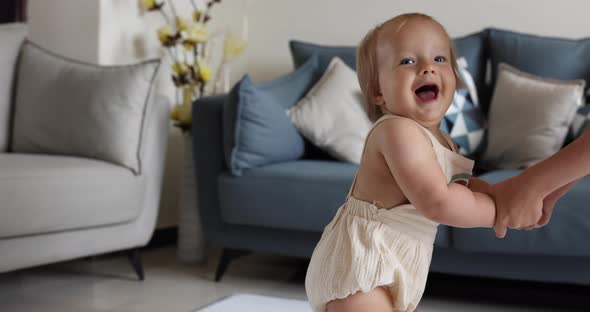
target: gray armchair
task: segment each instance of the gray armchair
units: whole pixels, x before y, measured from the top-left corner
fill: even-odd
[[[155,61],[148,70],[153,73],[152,80],[146,79],[140,64],[135,67],[103,67],[65,59],[26,42],[26,26],[19,24],[0,25],[0,136],[0,263],[0,272],[4,272],[44,264],[122,250],[129,250],[130,259],[139,278],[144,279],[138,248],[147,244],[153,233],[158,212],[169,124],[169,106],[164,98],[156,96],[151,87],[158,65]],[[134,168],[103,156],[112,153],[109,138],[121,139],[114,135],[117,121],[106,118],[116,103],[138,116],[138,127],[134,127],[138,147],[132,151],[131,159],[139,164]],[[132,72],[145,87],[141,101],[136,101],[142,110],[137,110],[119,96],[110,102],[96,96],[98,91],[121,89],[139,85],[134,83],[110,85],[112,79],[126,79],[121,73]],[[94,81],[87,92],[78,94],[68,86],[85,80]],[[43,76],[53,66],[64,66],[68,71],[58,69],[56,73],[69,72],[67,76],[53,75]],[[66,104],[74,106],[78,110],[60,114],[53,114],[54,110],[67,108]],[[72,103],[63,104],[59,99],[65,94]],[[77,125],[76,131],[64,131],[68,125]],[[45,57],[41,61],[51,64],[35,65],[38,57]],[[132,125],[132,118],[125,118],[123,125]],[[93,110],[90,121],[84,119],[89,110]],[[83,146],[91,146],[95,151],[85,151]],[[27,80],[29,75],[34,75],[34,84]],[[115,117],[120,116],[122,111],[117,111]],[[48,87],[52,92],[44,94]],[[105,111],[96,112],[102,106]],[[97,80],[102,74],[105,78]]]

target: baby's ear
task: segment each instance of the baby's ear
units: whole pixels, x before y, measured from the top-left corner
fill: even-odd
[[[378,93],[380,94],[374,96],[373,99],[374,103],[377,105],[383,105],[384,103],[384,99],[381,93]]]

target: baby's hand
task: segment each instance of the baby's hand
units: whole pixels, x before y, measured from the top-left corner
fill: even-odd
[[[483,193],[490,195],[491,195],[491,191],[490,184],[487,182],[478,178],[470,178],[469,180],[468,187],[472,192],[476,192]]]

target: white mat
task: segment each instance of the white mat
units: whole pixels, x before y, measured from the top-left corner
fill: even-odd
[[[311,307],[307,301],[274,297],[250,294],[236,294],[224,298],[201,309],[198,309],[194,312],[232,312],[236,311],[245,312],[274,312],[278,311],[285,312],[310,312],[312,311]]]

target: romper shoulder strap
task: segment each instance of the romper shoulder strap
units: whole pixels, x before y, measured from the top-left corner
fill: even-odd
[[[445,140],[449,146],[451,150],[451,151],[459,153],[457,152],[459,152],[456,148],[455,143],[449,135],[443,132],[443,136]]]
[[[361,159],[365,152],[367,143],[369,137],[372,132],[379,124],[388,119],[395,118],[405,118],[410,120],[417,124],[426,134],[430,140],[433,148],[443,148],[438,141],[430,131],[423,126],[417,122],[411,119],[404,117],[392,114],[386,114],[377,120],[372,127],[368,133],[365,139],[363,150],[361,155]],[[347,200],[351,196],[354,190],[356,184],[358,168],[354,178],[350,189],[347,196]],[[449,136],[444,135],[445,139],[454,152],[454,145],[452,141]]]
[[[385,114],[377,120],[367,134],[365,140],[363,150],[361,156],[361,160],[365,152],[368,139],[370,135],[377,126],[384,121],[393,118],[398,117],[403,118],[401,117],[396,115],[390,114]],[[358,168],[357,170],[357,174],[356,172],[350,189],[347,196],[347,200],[349,198],[354,190],[356,183],[358,171]]]

